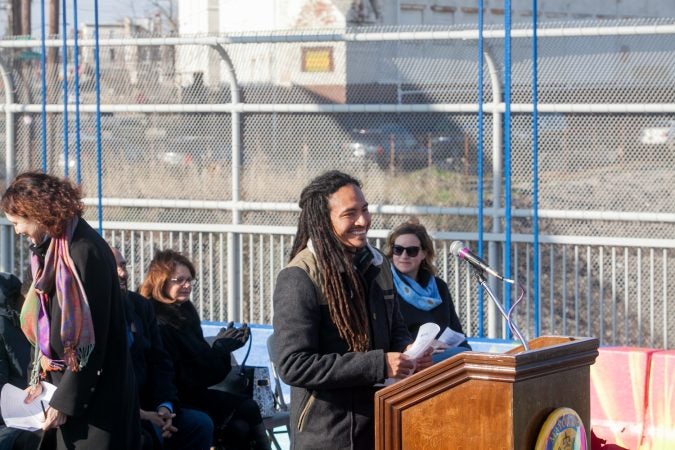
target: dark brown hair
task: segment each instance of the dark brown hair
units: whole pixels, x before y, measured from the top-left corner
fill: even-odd
[[[196,273],[195,268],[191,261],[186,257],[180,253],[171,249],[157,251],[148,268],[148,271],[139,289],[139,293],[146,298],[150,298],[163,303],[174,303],[174,301],[166,296],[164,292],[165,287],[172,276],[177,266],[182,265],[188,268],[194,279]]]
[[[432,275],[436,275],[437,270],[434,264],[435,256],[435,252],[433,242],[426,229],[419,221],[416,217],[411,217],[407,221],[393,229],[388,236],[386,242],[384,252],[387,257],[391,259],[393,255],[393,248],[395,241],[399,236],[409,234],[415,235],[419,239],[421,248],[425,253],[425,259],[420,263],[420,268],[428,272]]]
[[[340,335],[347,343],[351,351],[366,351],[369,345],[365,290],[352,262],[353,256],[336,236],[330,216],[329,196],[345,186],[352,185],[360,188],[361,184],[357,179],[338,171],[329,171],[313,179],[302,191],[299,203],[301,209],[297,232],[291,253],[291,259],[307,246],[307,242],[311,239],[320,275],[320,284],[321,290],[327,301],[331,317]]]
[[[81,199],[82,195],[80,188],[69,180],[60,178],[40,172],[35,171],[22,173],[15,178],[5,192],[0,201],[0,206],[4,212],[37,222],[46,232],[50,237],[60,237],[64,232],[66,227],[72,218],[81,216],[84,209]]]

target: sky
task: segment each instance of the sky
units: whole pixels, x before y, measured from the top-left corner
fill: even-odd
[[[157,9],[152,4],[151,0],[99,0],[98,4],[99,12],[99,23],[104,23],[119,22],[125,17],[151,17]],[[77,1],[78,9],[78,24],[94,22],[94,0],[81,0]],[[36,37],[40,37],[41,11],[41,4],[42,0],[32,0],[32,34]],[[2,8],[0,11],[0,36],[4,36],[7,28],[7,14],[5,6],[8,0],[0,0],[0,4]],[[68,28],[72,28],[73,24],[73,6],[74,0],[66,0],[67,10],[67,18]],[[45,16],[48,21],[48,11],[49,0],[44,0]],[[159,2],[166,4],[168,0]],[[59,18],[60,24],[63,19]],[[59,0],[61,6],[63,2]]]

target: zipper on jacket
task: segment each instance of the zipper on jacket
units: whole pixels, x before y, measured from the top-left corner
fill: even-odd
[[[302,431],[304,425],[307,418],[308,413],[315,400],[315,397],[313,393],[312,393],[305,404],[301,411],[299,415],[298,422],[298,431]]]

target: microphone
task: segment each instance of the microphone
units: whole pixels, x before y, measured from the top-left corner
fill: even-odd
[[[450,246],[450,253],[459,258],[466,261],[473,266],[476,270],[487,273],[503,281],[510,281],[502,276],[488,265],[484,260],[474,253],[468,248],[465,245],[462,241],[454,241]]]
[[[455,256],[468,262],[475,270],[479,272],[479,276],[477,276],[479,283],[486,291],[496,306],[508,325],[509,329],[514,333],[522,344],[525,351],[529,350],[528,344],[522,335],[521,331],[511,319],[512,314],[516,305],[522,300],[522,295],[524,291],[521,286],[521,297],[510,307],[508,314],[497,299],[487,283],[485,278],[482,274],[487,273],[507,283],[515,284],[515,280],[505,278],[493,269],[481,258],[464,245],[463,241],[454,241],[450,246],[450,252]]]

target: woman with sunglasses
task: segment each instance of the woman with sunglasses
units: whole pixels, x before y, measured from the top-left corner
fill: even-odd
[[[413,218],[394,229],[389,235],[386,242],[385,255],[391,260],[393,268],[392,273],[399,300],[401,313],[412,336],[416,336],[419,328],[425,323],[432,322],[440,326],[441,334],[448,326],[453,332],[464,334],[447,285],[441,278],[437,277],[434,262],[435,254],[432,240],[424,226]],[[449,348],[437,342],[440,350],[431,357],[435,363],[463,351],[472,350],[465,338],[457,347]]]
[[[178,397],[185,406],[204,411],[210,415],[215,425],[215,440],[218,445],[223,444],[229,449],[270,449],[270,443],[256,402],[249,398],[210,388],[224,380],[231,368],[231,352],[243,346],[249,337],[249,330],[245,325],[240,328],[222,328],[211,347],[204,338],[199,315],[189,298],[196,284],[195,267],[187,257],[173,250],[163,250],[157,252],[149,266],[148,272],[139,290],[141,295],[152,300],[164,346],[171,355],[174,368],[174,384],[178,391]]]

